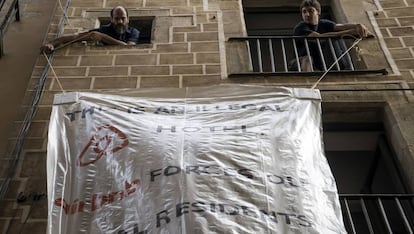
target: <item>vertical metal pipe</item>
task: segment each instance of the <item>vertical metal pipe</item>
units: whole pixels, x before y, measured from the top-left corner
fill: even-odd
[[[282,53],[284,65],[284,71],[287,72],[288,72],[288,67],[286,55],[286,51],[284,42],[284,38],[282,38],[280,39],[281,43]],[[297,58],[297,55],[296,56]]]
[[[355,226],[353,221],[351,213],[348,202],[347,198],[344,198],[344,202],[346,211],[346,214],[350,224],[351,228],[351,234],[356,234]]]
[[[249,70],[252,70],[254,73],[254,65],[253,61],[254,61],[253,57],[253,53],[251,47],[251,40],[248,39],[246,40],[247,44],[247,49],[249,56],[249,63],[251,67],[249,67]]]
[[[310,54],[310,51],[308,43],[308,38],[304,38],[305,42],[305,45],[307,56],[310,62],[311,71],[313,72],[314,71],[313,66],[313,60]]]
[[[261,72],[262,74],[263,70],[262,59],[261,52],[260,39],[256,39],[257,53],[258,58],[259,72]]]
[[[365,219],[369,230],[370,234],[374,234],[374,233],[371,221],[369,217],[369,215],[366,207],[365,202],[362,197],[361,199],[360,197],[360,201],[362,209],[364,216]]]
[[[387,215],[383,206],[382,202],[380,198],[377,198],[377,202],[380,209],[380,212],[382,216],[385,223],[386,228],[388,232],[388,233],[392,234],[393,233],[389,222],[387,216]]]
[[[323,67],[323,71],[327,71],[327,68],[324,56],[320,42],[320,40],[318,37],[316,40],[318,48],[322,63]]]
[[[335,64],[338,71],[340,71],[341,70],[339,64],[338,58],[335,51],[332,41],[332,38],[330,38],[328,39],[329,43],[330,50],[334,59]]]
[[[400,201],[396,196],[395,198],[394,198],[397,205],[399,211],[403,219],[405,226],[406,229],[408,234],[413,234],[413,230],[411,229],[410,225],[403,208]]]
[[[297,49],[296,42],[295,38],[292,38],[293,45],[295,54],[296,64],[297,62],[298,71],[301,72],[301,65],[299,60],[298,53]]]
[[[273,51],[273,47],[272,40],[270,37],[268,40],[269,45],[269,49],[271,62],[271,71],[274,72],[275,72],[275,61]]]

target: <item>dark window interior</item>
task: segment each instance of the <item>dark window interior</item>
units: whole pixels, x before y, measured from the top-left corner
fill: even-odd
[[[249,36],[291,36],[293,33],[293,29],[296,24],[302,20],[301,16],[301,12],[299,11],[299,7],[270,8],[266,7],[253,7],[251,8],[244,8],[244,14],[246,25],[247,32]],[[321,18],[328,19],[332,19],[332,15],[331,11],[329,7],[324,7],[321,14]]]
[[[130,17],[129,22],[129,26],[136,28],[140,31],[139,45],[140,44],[147,44],[151,43],[151,38],[152,26],[154,18],[155,17],[140,17],[138,18],[134,17]],[[102,18],[104,19],[100,19],[100,24],[109,24],[111,19],[107,18]]]
[[[371,193],[391,194],[396,193],[409,193],[408,189],[400,172],[401,170],[395,160],[395,157],[386,139],[384,130],[381,123],[375,123],[353,124],[348,123],[344,124],[324,124],[324,136],[325,152],[329,163],[337,182],[339,192],[348,194]]]

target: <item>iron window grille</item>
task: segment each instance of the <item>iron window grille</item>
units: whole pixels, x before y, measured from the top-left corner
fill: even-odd
[[[339,196],[341,204],[344,222],[348,233],[353,234],[361,233],[365,234],[384,233],[389,233],[412,234],[414,225],[414,215],[413,208],[414,194],[343,194]]]

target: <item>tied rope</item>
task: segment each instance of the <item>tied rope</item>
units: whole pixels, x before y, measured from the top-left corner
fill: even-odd
[[[57,76],[57,75],[48,57],[44,51],[43,50],[43,54],[45,58],[46,59],[48,64],[51,69],[52,72],[54,76],[54,78],[57,82],[59,87],[64,94],[65,92],[65,90],[64,90],[62,85],[58,77]]]
[[[357,40],[344,52],[335,60],[332,64],[322,75],[315,83],[311,88],[311,89],[315,89],[317,86],[327,74],[327,73],[331,71],[331,70],[339,61],[343,57],[353,48],[363,39],[361,38],[357,38]],[[346,35],[349,36],[351,35]]]
[[[46,51],[42,51],[42,53],[45,58],[47,62],[49,67],[50,67],[52,72],[54,76],[54,78],[58,84],[59,87],[62,92],[65,93],[66,91],[64,90],[62,85],[56,73],[54,68],[49,59],[49,58],[45,52]],[[79,38],[73,40],[59,46],[58,47],[53,49],[52,52],[54,52],[54,51],[62,48],[77,41],[79,41],[83,39],[89,35],[87,33]]]

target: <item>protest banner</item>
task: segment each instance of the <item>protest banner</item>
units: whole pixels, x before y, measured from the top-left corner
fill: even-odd
[[[321,120],[321,98],[318,90],[294,88],[222,85],[209,87],[178,89],[162,89],[127,91],[121,95],[110,93],[66,93],[56,95],[50,122],[48,148],[48,233],[265,233],[345,233],[336,185],[323,151]]]

